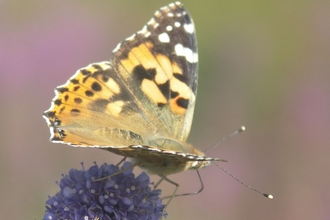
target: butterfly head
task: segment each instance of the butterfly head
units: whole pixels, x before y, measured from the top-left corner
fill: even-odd
[[[205,157],[205,154],[202,152],[196,149],[194,149],[194,154],[199,156],[195,157],[196,160],[195,161],[191,161],[187,162],[187,169],[192,170],[197,170],[205,167],[210,165],[212,160],[219,160],[215,158],[213,158]]]

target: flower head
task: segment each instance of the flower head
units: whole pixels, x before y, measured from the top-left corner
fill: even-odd
[[[152,190],[149,176],[143,172],[137,177],[132,173],[132,169],[126,170],[108,178],[104,178],[120,171],[119,166],[104,164],[99,167],[96,164],[87,170],[81,170],[71,169],[68,175],[64,175],[59,183],[60,191],[54,196],[49,198],[46,202],[46,212],[44,216],[44,220],[53,220],[60,219],[95,220],[132,219],[155,220],[160,219],[163,214],[164,205],[159,197],[161,193],[160,189]],[[126,169],[132,164],[126,161],[120,169]]]

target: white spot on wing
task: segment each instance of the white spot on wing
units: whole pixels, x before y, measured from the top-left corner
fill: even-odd
[[[151,25],[155,24],[155,19],[154,18],[150,18],[152,19],[146,24]]]
[[[169,43],[170,41],[170,39],[167,33],[163,33],[159,35],[158,38],[160,42],[165,43]]]
[[[166,28],[167,31],[172,31],[173,27],[170,25],[169,24]]]
[[[164,11],[165,10],[169,7],[167,6],[163,6],[165,7],[160,8],[160,10]]]
[[[138,31],[139,34],[146,34],[147,32],[147,27],[145,24],[143,28],[141,29],[143,30]]]
[[[185,52],[185,54],[186,60],[190,62],[191,63],[193,63],[193,58],[194,60],[193,55],[193,53],[191,49],[187,48],[184,48]]]
[[[121,43],[117,44],[117,45],[113,51],[113,53],[117,52],[119,49],[121,45]]]
[[[180,27],[182,25],[178,22],[176,22],[174,23],[175,27]]]
[[[184,27],[185,31],[191,34],[194,33],[194,26],[191,22],[190,24],[184,24]]]
[[[182,45],[181,44],[177,44],[176,46],[175,44],[175,51],[177,56],[184,56],[185,54],[184,53],[184,49]]]
[[[189,48],[184,48],[185,52],[185,56],[188,62],[193,63],[199,62],[198,61],[198,54],[194,52]]]
[[[155,23],[153,27],[154,27],[155,30],[159,25],[159,23]]]
[[[133,34],[133,35],[125,39],[128,41],[130,41],[134,39],[135,38],[135,34]]]
[[[175,45],[175,51],[177,56],[184,56],[188,62],[193,63],[199,62],[198,61],[198,54],[194,52],[189,48],[183,47],[182,44],[179,44]]]

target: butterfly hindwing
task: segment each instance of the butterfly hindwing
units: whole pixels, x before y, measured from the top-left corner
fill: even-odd
[[[138,113],[139,110],[132,99],[125,87],[118,78],[110,62],[101,62],[92,64],[77,71],[75,75],[69,79],[65,85],[56,88],[56,97],[53,99],[51,108],[43,114],[50,125],[52,135],[51,140],[55,142],[66,143],[81,146],[100,146],[109,145],[116,146],[138,144],[142,144],[141,137],[134,132],[139,130],[139,126],[137,122],[143,121]]]

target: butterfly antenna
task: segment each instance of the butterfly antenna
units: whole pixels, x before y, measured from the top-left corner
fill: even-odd
[[[226,136],[209,147],[205,150],[204,149],[204,153],[209,150],[215,147],[224,141],[232,137],[237,134],[242,132],[245,131],[245,127],[243,126],[241,126],[241,127],[231,134]]]
[[[260,194],[269,199],[273,199],[273,195],[265,193],[262,192],[248,185],[242,181],[240,180],[221,166],[216,163],[212,162],[215,165],[231,177],[238,182],[244,186]]]

